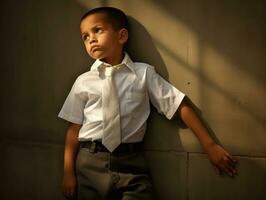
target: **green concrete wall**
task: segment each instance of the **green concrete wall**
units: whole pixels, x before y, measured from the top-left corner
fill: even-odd
[[[266,94],[265,90],[266,18],[266,3],[262,0],[234,0],[213,1],[209,0],[179,0],[175,1],[165,0],[104,0],[48,1],[19,0],[1,2],[0,10],[1,66],[1,82],[0,189],[1,199],[6,200],[20,199],[53,200],[63,199],[61,191],[64,139],[67,123],[56,117],[77,75],[86,71],[93,61],[87,57],[79,35],[79,17],[90,8],[103,5],[115,6],[122,9],[130,16],[130,39],[127,49],[132,58],[152,64],[163,77],[187,94],[211,131],[212,136],[239,160],[238,175],[233,179],[224,175],[220,176],[211,165],[193,134],[176,120],[169,121],[153,111],[149,121],[148,133],[145,138],[145,149],[158,199],[202,200],[225,199],[266,199],[265,189],[266,183]]]

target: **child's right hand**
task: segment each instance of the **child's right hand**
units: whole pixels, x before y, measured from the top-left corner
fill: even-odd
[[[76,195],[76,186],[77,182],[76,177],[75,175],[71,173],[72,174],[64,174],[63,183],[63,193],[66,198],[71,199],[75,199]]]

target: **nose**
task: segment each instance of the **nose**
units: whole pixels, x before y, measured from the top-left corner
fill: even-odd
[[[90,42],[89,40],[90,44],[92,43],[95,43],[97,40],[95,36],[96,35],[92,35],[90,38]]]

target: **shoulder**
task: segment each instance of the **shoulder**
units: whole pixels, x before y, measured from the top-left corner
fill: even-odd
[[[126,52],[125,57],[123,61],[127,66],[137,73],[140,72],[138,73],[143,73],[147,71],[154,70],[155,68],[151,65],[147,63],[143,62],[140,62],[132,60],[128,54]]]
[[[81,74],[76,78],[75,82],[76,84],[81,83],[85,81],[87,81],[95,79],[96,75],[98,75],[98,71],[96,70],[91,70],[93,71],[88,71]]]
[[[89,76],[90,72],[91,71],[86,71],[88,72],[85,72],[79,75],[76,79],[76,81],[82,81],[82,80],[87,78]]]
[[[134,64],[134,68],[135,72],[138,77],[144,77],[142,78],[146,77],[147,78],[152,77],[157,74],[154,66],[147,63],[141,62],[135,62]]]
[[[141,62],[134,62],[134,67],[137,73],[138,72],[142,72],[140,73],[147,72],[155,71],[155,67],[147,63]]]
[[[83,82],[84,78],[85,80],[88,74],[88,72],[86,72],[81,74],[77,77],[76,77],[75,81],[73,85],[73,86],[77,86],[78,85],[82,82]]]
[[[141,62],[134,62],[135,67],[138,68],[147,68],[145,69],[149,68],[153,68],[155,67],[147,63]]]

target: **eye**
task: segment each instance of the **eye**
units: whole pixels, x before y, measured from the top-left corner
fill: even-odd
[[[89,35],[83,35],[82,40],[85,41],[90,39]]]
[[[103,29],[99,27],[98,26],[95,30],[95,33],[102,33],[103,31]]]

